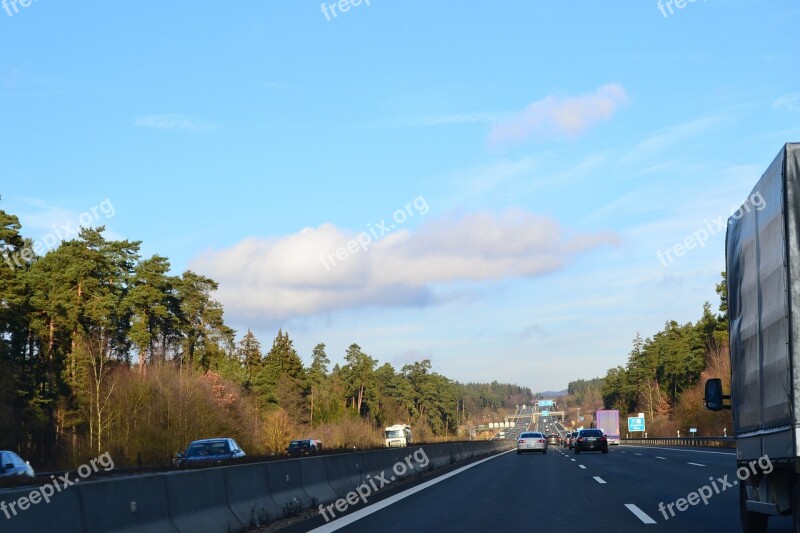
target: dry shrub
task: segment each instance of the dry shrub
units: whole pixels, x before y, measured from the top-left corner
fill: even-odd
[[[309,432],[308,436],[302,438],[316,438],[322,440],[325,449],[350,449],[354,448],[365,449],[383,446],[384,442],[383,431],[375,428],[367,421],[359,418],[345,417],[335,423],[326,423],[312,430],[307,428],[303,430]]]
[[[102,448],[113,451],[116,465],[134,464],[139,453],[144,464],[163,464],[169,461],[175,452],[184,450],[190,441],[204,438],[233,437],[249,455],[263,454],[265,450],[261,418],[254,402],[236,385],[213,373],[205,374],[168,365],[149,367],[144,375],[135,369],[119,368],[110,402],[115,408],[108,416],[110,425]]]
[[[278,408],[267,414],[265,424],[265,445],[268,451],[272,453],[283,453],[296,432],[296,427],[285,410]]]

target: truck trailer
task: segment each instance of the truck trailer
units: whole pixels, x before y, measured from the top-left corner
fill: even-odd
[[[766,532],[769,515],[793,515],[794,531],[800,531],[800,143],[785,144],[743,204],[728,220],[725,248],[726,260],[731,378],[730,394],[724,395],[720,378],[709,379],[705,385],[705,407],[711,410],[732,409],[734,425],[741,523],[745,532]]]
[[[594,412],[594,427],[601,429],[606,436],[609,445],[620,445],[619,410],[599,410]]]

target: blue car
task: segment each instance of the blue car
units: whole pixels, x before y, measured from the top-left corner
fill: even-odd
[[[192,465],[220,464],[226,461],[243,457],[246,455],[236,441],[230,438],[214,438],[194,441],[190,443],[185,452],[177,454],[176,461],[176,465],[180,467]]]
[[[3,450],[5,451],[0,451],[0,477],[22,476],[33,477],[35,476],[35,472],[28,462],[24,461],[15,452]]]

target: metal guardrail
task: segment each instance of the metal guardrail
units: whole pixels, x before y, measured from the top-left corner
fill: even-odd
[[[726,448],[735,448],[736,439],[732,437],[654,437],[652,438],[621,438],[619,443],[633,445],[659,445],[678,446],[701,447]]]

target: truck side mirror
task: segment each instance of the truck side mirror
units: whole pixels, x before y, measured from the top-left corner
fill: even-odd
[[[730,406],[725,406],[723,403],[724,396],[722,390],[722,384],[721,379],[717,378],[707,379],[705,386],[705,394],[704,401],[706,409],[713,411],[719,411]]]

